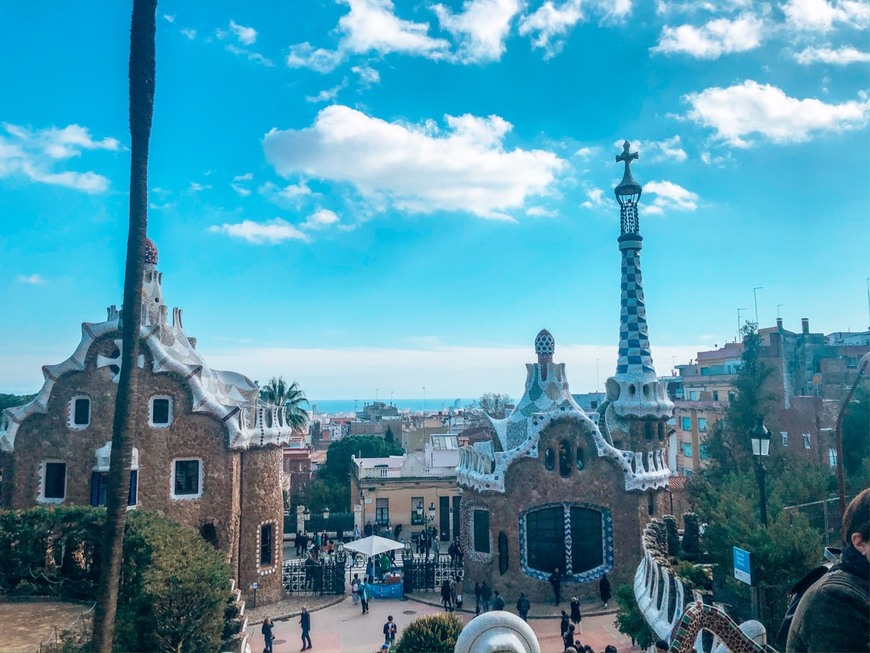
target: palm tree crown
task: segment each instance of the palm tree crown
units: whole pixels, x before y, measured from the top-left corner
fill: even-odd
[[[309,411],[303,406],[309,403],[297,381],[287,383],[282,376],[273,378],[260,389],[260,401],[286,407],[286,418],[289,425],[296,430],[303,430],[309,422]]]

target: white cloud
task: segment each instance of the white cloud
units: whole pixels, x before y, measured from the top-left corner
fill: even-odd
[[[249,181],[253,180],[253,173],[249,172],[244,174],[235,176],[233,177],[233,181],[237,182],[244,181]]]
[[[644,160],[655,162],[670,160],[681,162],[685,161],[688,157],[687,153],[682,149],[681,138],[678,134],[673,137],[659,141],[651,141],[635,140],[631,141],[631,150],[640,153]],[[623,147],[624,139],[620,139],[614,142],[614,146],[618,149]]]
[[[238,195],[242,197],[246,197],[252,194],[252,191],[249,189],[236,183],[231,183],[231,187]]]
[[[547,209],[543,207],[539,206],[533,206],[526,209],[525,214],[531,217],[554,217],[558,215],[556,211]]]
[[[530,36],[533,47],[545,50],[544,58],[549,59],[560,52],[564,44],[564,39],[574,26],[578,22],[584,17],[581,8],[581,0],[566,0],[557,7],[552,0],[546,0],[534,13],[525,15],[520,20],[518,31],[521,36]]]
[[[751,144],[747,137],[758,135],[778,143],[799,142],[808,140],[815,134],[828,131],[838,132],[866,127],[870,110],[870,104],[864,96],[860,100],[831,105],[815,98],[799,99],[787,96],[782,90],[774,86],[748,80],[740,84],[725,88],[714,87],[684,96],[684,100],[691,105],[687,118],[698,124],[715,129],[718,137],[735,147],[746,147]]]
[[[529,197],[546,193],[566,163],[550,151],[540,150],[504,149],[503,138],[512,126],[500,117],[446,116],[447,130],[440,131],[432,122],[419,126],[387,122],[342,105],[333,105],[320,111],[313,125],[303,130],[270,131],[264,138],[264,151],[268,160],[282,176],[300,174],[351,184],[369,199],[384,198],[400,209],[423,213],[441,210],[468,212],[480,217],[510,219],[504,211],[522,208]]]
[[[197,30],[192,28],[184,28],[179,31],[190,40],[194,40],[197,35]]]
[[[651,214],[661,214],[668,210],[693,211],[697,209],[699,198],[697,194],[669,181],[651,181],[643,185],[644,192],[654,196],[652,204],[644,208],[644,212]]]
[[[311,230],[321,230],[337,224],[339,220],[338,216],[333,211],[325,209],[321,209],[312,214],[305,222],[300,225],[300,229]]]
[[[605,19],[616,20],[622,20],[630,14],[632,9],[632,0],[592,0],[589,4],[603,14]]]
[[[585,146],[580,148],[575,152],[575,156],[577,156],[587,160],[593,157],[600,156],[601,154],[601,148],[597,146]],[[618,147],[622,147],[621,143]]]
[[[830,2],[826,0],[788,0],[782,9],[785,15],[788,26],[799,30],[825,32],[831,31],[840,24],[846,25],[859,29],[865,29],[870,23],[870,4],[863,0],[834,0]]]
[[[292,45],[285,63],[290,67],[306,67],[324,73],[333,70],[349,55],[375,52],[379,54],[400,53],[436,59],[445,58],[449,52],[449,42],[429,36],[429,24],[400,19],[396,14],[392,0],[338,0],[350,7],[350,11],[340,18],[336,31],[341,35],[336,50],[314,47],[308,42]]]
[[[247,57],[248,60],[267,67],[273,67],[274,64],[271,60],[259,53],[251,51],[245,48],[240,47],[234,44],[229,44],[225,46],[226,51],[238,55]]]
[[[164,14],[163,17],[167,22],[171,24],[175,23],[175,17],[174,15]]]
[[[271,182],[266,182],[258,188],[259,193],[266,199],[282,207],[289,208],[297,206],[303,198],[310,196],[314,194],[304,181],[301,181],[297,184],[290,184],[282,188]]]
[[[380,75],[378,71],[368,66],[355,66],[350,69],[360,77],[360,83],[368,86],[380,83]]]
[[[581,204],[584,208],[593,209],[602,207],[606,205],[606,203],[603,198],[605,192],[601,189],[590,189],[585,191],[588,199]]]
[[[101,193],[109,188],[109,179],[95,172],[54,171],[53,167],[62,161],[80,156],[83,150],[97,150],[118,151],[122,149],[119,141],[113,138],[93,139],[87,129],[75,124],[60,129],[52,127],[37,131],[3,122],[3,128],[9,136],[0,135],[0,177],[20,174],[35,182],[66,187],[88,193]]]
[[[808,65],[815,63],[822,63],[843,66],[855,63],[863,63],[870,62],[870,53],[860,51],[850,46],[845,46],[838,49],[808,47],[795,55],[795,59],[799,64]]]
[[[685,25],[677,27],[664,26],[658,44],[650,50],[655,53],[684,53],[699,59],[715,60],[724,54],[747,51],[757,48],[761,42],[763,22],[752,14],[745,14],[733,20],[722,18],[712,20],[700,27]]]
[[[312,103],[329,102],[335,99],[340,91],[344,89],[347,85],[347,80],[345,79],[339,84],[329,89],[325,89],[315,95],[305,97],[306,102]]]
[[[241,239],[253,244],[276,244],[288,240],[297,240],[308,241],[308,236],[291,224],[280,218],[275,218],[264,222],[257,222],[250,220],[244,220],[240,223],[231,224],[226,223],[209,227],[209,231],[213,233],[222,233],[234,238]]]
[[[35,273],[29,275],[19,274],[16,282],[29,285],[42,285],[46,283],[46,280],[40,275]]]
[[[453,36],[459,46],[455,55],[457,60],[463,63],[473,63],[499,60],[505,49],[505,40],[510,32],[511,22],[520,9],[519,0],[465,0],[461,11],[454,13],[440,3],[432,6],[442,28]]]
[[[239,24],[232,20],[230,20],[229,25],[230,30],[235,34],[239,42],[245,45],[251,45],[256,42],[258,32],[253,28],[244,26]]]
[[[211,189],[213,185],[206,185],[200,184],[196,182],[191,182],[189,189],[192,192],[202,192],[200,191]]]

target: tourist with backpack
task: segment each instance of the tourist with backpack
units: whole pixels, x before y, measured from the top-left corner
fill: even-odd
[[[848,506],[843,518],[843,530],[844,546],[840,562],[807,589],[799,601],[788,631],[786,653],[848,652],[870,651],[870,489],[865,489]]]
[[[354,605],[358,604],[359,600],[359,590],[360,580],[358,574],[354,574],[351,584],[352,597],[352,601]]]
[[[397,626],[393,619],[393,615],[389,615],[387,621],[383,626],[384,642],[385,648],[390,649],[394,645],[397,633]]]
[[[524,621],[528,622],[528,614],[530,610],[530,603],[524,592],[521,592],[520,596],[516,603],[516,608],[519,615]]]
[[[497,610],[497,611],[505,609],[505,600],[501,597],[500,593],[497,589],[495,592],[494,590],[493,606],[493,610]]]

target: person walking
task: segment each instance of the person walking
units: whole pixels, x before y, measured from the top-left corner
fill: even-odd
[[[573,647],[575,642],[574,637],[575,628],[573,624],[569,624],[568,629],[563,636],[563,641],[565,652],[571,647]]]
[[[528,599],[522,591],[516,603],[516,608],[519,615],[524,621],[528,622],[528,614],[530,610],[530,603]]]
[[[362,610],[361,614],[367,614],[369,611],[369,605],[368,603],[371,596],[371,589],[369,586],[369,578],[367,575],[358,586],[358,593],[361,604]]]
[[[358,604],[359,600],[359,590],[360,580],[358,574],[354,574],[353,578],[351,582],[352,600],[354,605]]]
[[[361,539],[361,533],[360,529],[358,525],[354,525],[353,533],[353,537],[354,541],[360,539]]]
[[[304,605],[301,610],[300,619],[302,647],[299,651],[304,651],[312,648],[312,644],[310,636],[311,622],[311,617]]]
[[[564,610],[561,611],[560,632],[560,636],[564,639],[565,635],[568,631],[570,624],[568,613]]]
[[[273,634],[273,630],[274,626],[269,616],[266,616],[263,622],[261,629],[264,639],[264,653],[272,653],[272,643],[275,638]]]
[[[494,591],[493,606],[493,610],[501,611],[505,609],[505,601],[501,596],[498,590]]]
[[[840,562],[813,584],[801,598],[788,631],[785,653],[813,653],[825,651],[870,651],[870,581],[870,489],[865,489],[849,504],[843,516],[842,529],[844,544]]]
[[[447,612],[451,611],[452,607],[452,590],[450,582],[446,579],[442,583],[440,590],[441,598],[441,602]]]
[[[552,587],[554,595],[555,601],[555,605],[559,605],[561,602],[561,579],[560,570],[557,566],[553,572],[548,579]]]
[[[581,623],[582,617],[580,609],[580,602],[576,596],[571,598],[570,609],[570,619],[575,625],[578,634],[582,634],[582,627]]]
[[[388,649],[392,648],[395,642],[397,631],[397,626],[393,619],[393,615],[389,615],[383,627],[384,641],[384,646]]]
[[[611,597],[611,585],[609,579],[607,578],[607,574],[604,574],[599,582],[599,590],[600,598],[602,602],[604,608],[606,609],[609,601]]]
[[[437,563],[440,557],[440,541],[438,535],[433,539],[432,546],[434,555],[434,559]]]
[[[492,590],[488,585],[485,580],[481,586],[481,600],[482,604],[483,612],[488,612],[490,608],[490,603],[492,596]]]
[[[481,586],[479,582],[475,582],[474,591],[476,604],[475,609],[475,614],[480,614],[482,605],[481,594],[482,590]]]
[[[459,576],[456,576],[453,582],[453,598],[456,609],[462,609],[463,605],[463,583]]]

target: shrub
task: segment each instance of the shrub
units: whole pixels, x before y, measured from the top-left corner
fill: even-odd
[[[462,622],[454,613],[440,613],[438,614],[428,615],[415,619],[402,633],[397,645],[397,653],[453,653],[455,645],[463,626]]]
[[[684,516],[684,523],[685,527],[682,542],[683,557],[687,560],[695,562],[699,560],[701,556],[699,521],[697,515],[693,513],[686,513]]]
[[[615,596],[618,606],[616,618],[617,629],[622,633],[628,636],[643,649],[647,648],[655,641],[656,637],[644,618],[637,604],[632,585],[624,584],[618,587]]]
[[[116,649],[131,651],[173,651],[195,653],[217,650],[223,636],[225,609],[229,588],[230,570],[222,554],[211,546],[192,529],[153,514],[137,511],[128,517],[117,622]]]

